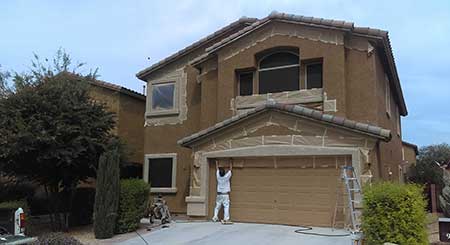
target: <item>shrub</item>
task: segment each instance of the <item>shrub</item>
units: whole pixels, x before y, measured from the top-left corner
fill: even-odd
[[[426,204],[422,194],[422,188],[417,185],[410,184],[406,185],[388,182],[378,183],[366,188],[364,194],[362,224],[362,228],[368,244],[382,244],[386,242],[411,245],[418,244],[428,244],[426,228],[426,214],[425,210]]]
[[[71,236],[67,235],[63,233],[47,233],[37,238],[39,239],[31,244],[34,245],[83,245],[81,242]]]
[[[97,180],[96,184],[97,190],[95,197],[95,213],[94,231],[96,239],[103,239],[113,237],[115,229],[115,224],[117,217],[117,212],[119,201],[120,160],[119,154],[117,150],[112,150],[102,154],[99,160],[99,168],[97,174]]]
[[[10,209],[18,209],[19,207],[23,209],[23,210],[28,216],[29,212],[29,210],[26,199],[25,201],[24,199],[21,200],[11,201],[1,202],[0,204],[0,208],[3,209],[3,208]]]
[[[123,233],[137,230],[141,219],[144,215],[145,210],[148,204],[149,192],[149,184],[140,179],[127,179],[125,180],[121,180],[120,185],[120,192],[119,203],[118,216],[116,226],[116,233]]]

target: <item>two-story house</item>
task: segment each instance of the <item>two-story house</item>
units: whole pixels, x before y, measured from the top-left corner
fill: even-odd
[[[234,163],[231,192],[231,218],[236,221],[325,226],[330,226],[337,199],[341,198],[336,189],[340,182],[340,166],[353,165],[357,175],[371,171],[375,179],[401,179],[399,166],[402,162],[401,116],[406,116],[407,112],[387,31],[357,27],[350,22],[291,15],[274,12],[263,19],[242,18],[138,73],[137,77],[147,83],[147,100],[145,116],[144,179],[151,183],[151,193],[164,193],[172,212],[187,213],[190,217],[211,218],[216,186],[213,160],[217,159],[226,166],[232,159]]]

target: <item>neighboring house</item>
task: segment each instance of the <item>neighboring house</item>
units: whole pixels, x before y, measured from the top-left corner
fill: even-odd
[[[407,116],[407,111],[387,32],[376,29],[356,27],[350,22],[323,19],[283,14],[274,12],[264,19],[243,18],[140,72],[136,76],[147,83],[147,100],[145,116],[144,179],[151,182],[151,193],[164,193],[172,211],[198,218],[211,218],[216,189],[213,158],[226,165],[232,157],[234,161],[231,198],[231,218],[236,221],[325,226],[330,226],[337,198],[337,185],[341,183],[338,169],[344,165],[353,165],[358,175],[370,169],[376,179],[397,179],[402,159],[401,116]]]
[[[102,81],[96,80],[90,83],[90,95],[95,100],[105,103],[110,111],[115,113],[116,117],[116,126],[112,131],[121,138],[126,144],[126,150],[129,154],[127,159],[129,162],[129,166],[125,169],[126,173],[125,174],[130,177],[138,177],[142,176],[142,167],[144,151],[144,131],[143,127],[144,123],[145,105],[146,97],[144,95],[123,87]]]
[[[417,145],[404,141],[402,141],[402,158],[403,162],[399,167],[399,178],[400,182],[405,182],[407,173],[408,173],[409,169],[412,165],[416,165],[417,161],[418,149]]]

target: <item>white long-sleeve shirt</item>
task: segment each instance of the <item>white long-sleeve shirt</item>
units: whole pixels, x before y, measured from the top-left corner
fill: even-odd
[[[219,170],[216,171],[217,181],[217,192],[220,193],[226,193],[231,191],[230,183],[230,179],[232,175],[232,174],[231,170],[227,171],[227,172],[222,178],[220,175]]]

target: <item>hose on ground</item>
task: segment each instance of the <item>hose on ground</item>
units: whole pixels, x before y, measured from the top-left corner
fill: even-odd
[[[294,231],[296,233],[310,235],[318,236],[333,237],[343,237],[350,236],[350,233],[344,234],[330,234],[324,233],[312,232],[313,228],[311,227],[303,227]]]

